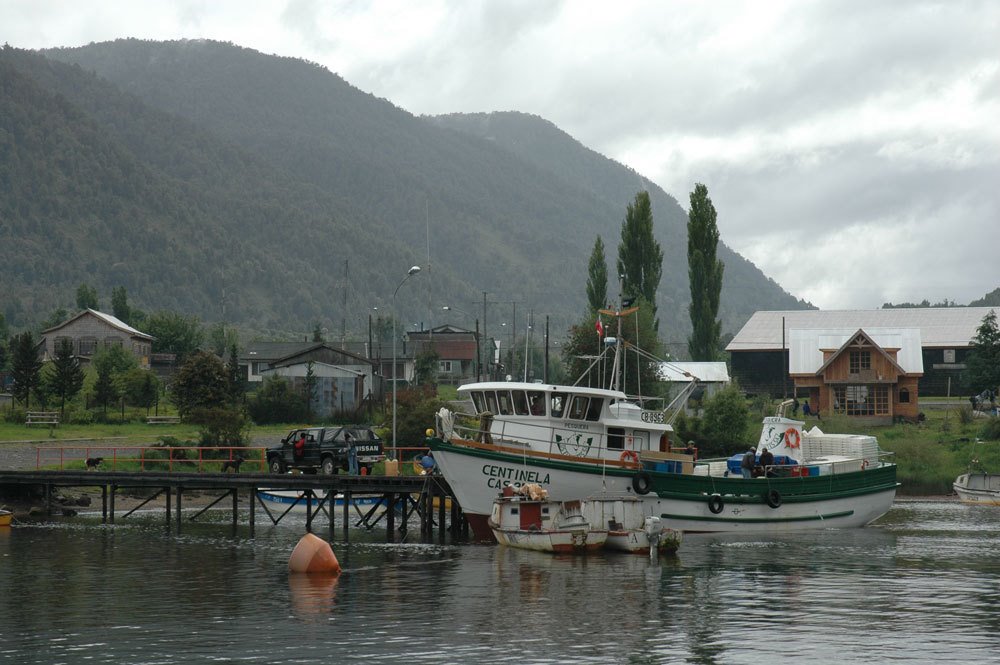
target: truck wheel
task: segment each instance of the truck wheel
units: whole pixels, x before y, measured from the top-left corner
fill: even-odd
[[[285,473],[285,466],[284,461],[277,457],[273,457],[269,462],[269,469],[272,474],[281,474]]]
[[[335,466],[333,458],[329,456],[322,458],[321,467],[322,474],[328,476],[332,475],[336,475],[337,471],[337,467]]]

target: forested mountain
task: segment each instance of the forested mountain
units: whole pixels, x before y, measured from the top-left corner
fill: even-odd
[[[612,268],[625,206],[641,187],[651,192],[657,234],[665,255],[659,310],[666,338],[682,339],[687,330],[686,214],[666,193],[624,167],[591,152],[545,121],[517,114],[421,119],[361,91],[317,65],[215,42],[190,41],[163,43],[122,40],[38,54],[7,48],[0,55],[0,232],[0,255],[10,302],[3,303],[8,322],[26,326],[59,306],[70,306],[76,285],[86,281],[105,293],[123,284],[137,306],[148,311],[168,308],[238,324],[246,330],[309,331],[317,320],[338,333],[342,319],[353,333],[363,330],[372,306],[385,307],[410,264],[425,268],[399,296],[399,321],[441,322],[440,304],[451,304],[480,315],[483,291],[490,301],[517,301],[519,320],[527,309],[550,316],[556,336],[583,311],[587,260],[596,235],[604,236]],[[727,248],[719,253],[727,265],[723,299],[724,330],[735,330],[754,309],[804,306]],[[488,312],[491,327],[509,319],[508,305],[495,305]]]

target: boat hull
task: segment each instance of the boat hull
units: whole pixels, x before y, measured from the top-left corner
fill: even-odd
[[[963,474],[956,479],[953,488],[962,503],[984,505],[1000,505],[1000,475],[979,472]]]
[[[547,489],[551,499],[565,501],[600,493],[632,495],[642,500],[644,515],[659,517],[666,528],[689,532],[735,532],[756,533],[783,532],[821,528],[844,528],[864,526],[886,513],[891,506],[897,487],[895,466],[889,464],[856,472],[814,477],[742,479],[653,472],[645,472],[652,492],[639,495],[632,486],[639,469],[626,469],[616,466],[532,457],[437,440],[432,444],[435,458],[477,536],[486,539],[493,535],[484,528],[495,497],[506,486],[536,483]],[[766,499],[770,490],[777,491],[781,499],[778,507],[772,507]]]
[[[584,553],[597,551],[603,548],[608,537],[608,531],[559,530],[547,531],[534,531],[514,529],[502,529],[493,525],[492,531],[498,543],[514,548],[555,553]]]

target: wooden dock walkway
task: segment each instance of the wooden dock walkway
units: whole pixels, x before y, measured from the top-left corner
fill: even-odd
[[[183,496],[185,491],[220,492],[220,497],[187,519],[192,521],[227,498],[231,498],[233,527],[237,526],[239,518],[239,495],[242,491],[248,498],[250,536],[254,535],[258,504],[273,524],[279,523],[297,504],[292,504],[277,517],[257,494],[258,490],[291,490],[303,494],[299,502],[306,507],[306,531],[312,531],[315,518],[325,514],[331,533],[334,528],[334,496],[343,495],[343,527],[346,535],[351,520],[349,513],[354,497],[380,497],[379,505],[393,507],[383,511],[371,510],[354,524],[371,530],[385,517],[388,540],[392,540],[397,529],[396,518],[400,519],[398,532],[406,532],[411,518],[419,519],[421,533],[431,533],[436,526],[443,535],[448,510],[445,498],[451,498],[451,528],[467,533],[468,526],[445,480],[440,476],[369,476],[243,473],[216,473],[68,471],[0,471],[0,485],[42,486],[48,511],[52,514],[54,490],[59,487],[96,487],[102,491],[102,522],[114,523],[116,519],[115,497],[119,490],[143,488],[154,491],[142,503],[118,517],[123,519],[159,497],[166,496],[164,505],[167,525],[173,521],[179,534],[182,523]],[[436,521],[433,508],[435,497],[439,499]]]

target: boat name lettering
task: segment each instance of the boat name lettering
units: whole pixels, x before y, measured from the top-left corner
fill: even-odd
[[[664,421],[664,413],[657,411],[641,411],[641,419],[643,422],[650,423],[662,424]]]
[[[566,428],[571,429],[588,430],[589,426],[585,424],[572,423],[568,422],[563,424]]]
[[[550,483],[549,474],[543,475],[536,471],[491,465],[486,464],[482,468],[482,474],[488,477],[487,486],[493,488],[500,489],[505,486],[510,485],[519,486],[526,483],[534,483],[546,485]]]

